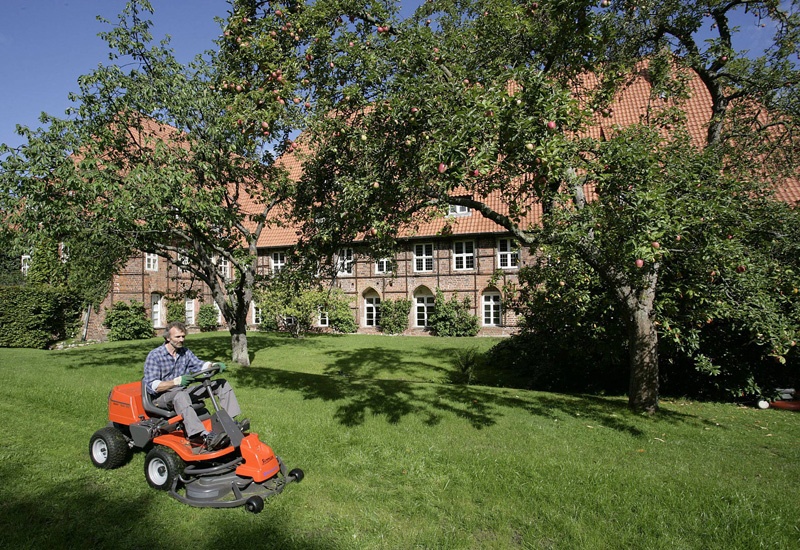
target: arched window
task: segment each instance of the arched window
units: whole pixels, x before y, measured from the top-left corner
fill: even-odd
[[[154,328],[159,328],[164,326],[163,319],[163,296],[158,293],[152,293],[150,299],[151,297],[151,318],[152,324]]]
[[[426,287],[420,287],[414,292],[415,315],[415,327],[427,327],[429,323],[429,318],[433,311],[435,299],[433,293]]]
[[[371,289],[369,289],[363,293],[364,301],[364,326],[369,327],[378,327],[380,324],[381,311],[380,310],[380,297],[377,292]]]
[[[491,289],[484,292],[482,296],[483,326],[502,326],[502,311],[501,296],[499,292],[493,289]]]

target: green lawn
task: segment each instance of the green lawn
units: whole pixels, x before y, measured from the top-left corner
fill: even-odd
[[[652,419],[627,412],[624,397],[570,396],[495,387],[451,385],[456,351],[468,345],[488,349],[496,340],[364,336],[312,336],[298,341],[281,335],[250,334],[251,368],[231,367],[229,376],[254,429],[291,467],[304,468],[307,478],[268,502],[262,514],[188,507],[148,487],[143,474],[143,452],[117,471],[95,470],[88,457],[89,436],[105,424],[106,400],[111,386],[140,378],[144,356],[159,340],[96,345],[61,351],[0,349],[0,371],[4,380],[0,437],[0,536],[6,548],[278,548],[282,549],[421,548],[665,548],[795,548],[800,540],[800,415],[790,412],[664,399],[662,412]],[[202,358],[224,360],[230,356],[227,334],[189,335],[188,344]]]

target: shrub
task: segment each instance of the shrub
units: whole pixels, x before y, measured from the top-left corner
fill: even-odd
[[[389,334],[399,334],[404,332],[408,327],[408,319],[412,304],[411,299],[387,299],[381,303],[381,320],[380,325],[382,332]]]
[[[218,320],[218,313],[216,308],[211,304],[202,304],[198,310],[197,324],[201,331],[204,332],[214,331],[218,329],[219,325]]]
[[[167,304],[167,324],[175,321],[185,322],[186,305],[184,300],[169,300]]]
[[[471,304],[468,297],[459,303],[457,294],[453,295],[450,300],[446,300],[441,290],[437,288],[434,306],[434,310],[429,319],[429,325],[433,334],[437,336],[453,336],[457,337],[474,336],[479,332],[479,321],[477,316],[471,313]]]
[[[452,379],[456,383],[470,385],[474,378],[476,369],[482,360],[482,356],[478,348],[474,346],[456,350],[455,364],[457,371]]]
[[[8,287],[0,288],[0,347],[15,347],[44,348],[53,342],[64,339],[72,335],[80,316],[80,304],[76,296],[69,291],[44,285],[30,285],[22,287]]]
[[[117,302],[113,304],[112,308],[107,310],[104,326],[109,329],[108,339],[112,341],[144,339],[153,337],[153,328],[147,314],[143,303],[134,300],[130,302]]]

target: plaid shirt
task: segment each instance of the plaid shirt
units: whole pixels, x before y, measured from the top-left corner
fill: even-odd
[[[181,348],[177,350],[174,358],[167,350],[166,345],[162,345],[150,352],[145,360],[144,371],[144,377],[148,392],[156,396],[156,392],[153,389],[153,381],[161,382],[170,380],[188,373],[197,372],[201,370],[205,363],[198,358],[193,352],[186,348]]]

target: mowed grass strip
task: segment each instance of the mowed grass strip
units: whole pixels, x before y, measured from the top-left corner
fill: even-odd
[[[268,502],[262,514],[188,507],[148,487],[143,474],[144,453],[136,453],[130,463],[113,472],[94,469],[88,457],[88,438],[106,422],[106,399],[112,386],[140,378],[145,354],[160,341],[111,343],[61,351],[0,350],[0,371],[5,382],[0,407],[3,423],[0,451],[0,527],[7,548],[108,548],[249,546],[296,549],[413,548],[793,548],[800,537],[800,513],[795,484],[800,475],[800,414],[665,398],[662,412],[652,419],[628,412],[623,397],[573,396],[497,387],[452,385],[456,351],[470,345],[486,351],[496,340],[365,336],[314,336],[297,340],[279,334],[250,334],[252,367],[230,366],[229,375],[255,431],[292,467],[304,468],[306,479]],[[224,361],[231,356],[227,334],[189,335],[189,345],[200,357]]]

